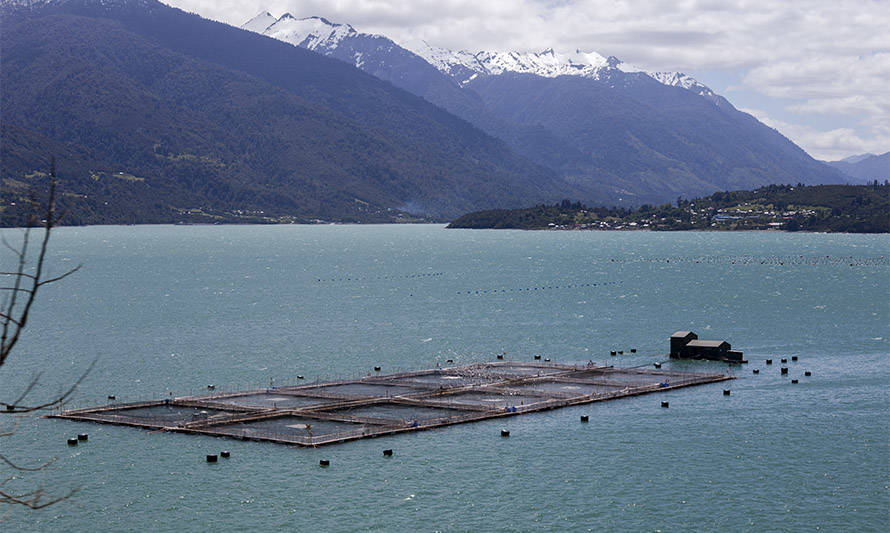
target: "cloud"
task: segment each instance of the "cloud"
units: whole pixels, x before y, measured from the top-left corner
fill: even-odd
[[[814,158],[829,161],[838,160],[852,154],[871,153],[885,153],[890,145],[890,127],[887,123],[874,125],[861,130],[847,127],[819,130],[809,125],[787,122],[773,118],[763,110],[751,109],[742,109],[742,111],[749,113],[765,124],[777,130],[797,144],[804,147]]]

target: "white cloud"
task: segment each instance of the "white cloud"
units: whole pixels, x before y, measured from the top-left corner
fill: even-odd
[[[770,117],[765,111],[754,109],[741,109],[752,115],[765,124],[776,129],[798,145],[806,149],[808,153],[817,159],[831,161],[841,159],[851,154],[872,153],[885,153],[890,147],[890,125],[875,125],[862,130],[846,127],[820,130],[808,125],[796,123],[790,123]],[[866,135],[861,134],[864,130]]]
[[[890,77],[890,8],[885,0],[549,0],[167,0],[169,4],[238,26],[264,9],[277,16],[285,12],[301,17],[316,15],[351,24],[360,31],[383,34],[401,43],[421,39],[446,48],[472,50],[539,50],[550,47],[565,52],[596,51],[651,70],[676,70],[690,73],[719,70],[740,72],[746,89],[776,99],[790,99],[787,109],[808,122],[804,114],[827,115],[851,112],[862,115],[864,122],[854,128],[855,136],[864,142],[877,141],[873,129],[881,122],[890,123],[887,83]],[[837,139],[839,129],[821,132]],[[806,150],[816,149],[804,143]]]

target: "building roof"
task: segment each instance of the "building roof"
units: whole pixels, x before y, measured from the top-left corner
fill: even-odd
[[[684,338],[694,333],[690,331],[677,331],[670,336],[673,337],[679,337]]]
[[[713,340],[693,340],[686,344],[686,346],[691,347],[712,347],[716,348],[721,346],[724,344],[728,345],[727,341]]]

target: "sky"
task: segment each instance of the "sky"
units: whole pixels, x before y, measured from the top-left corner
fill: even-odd
[[[649,70],[684,71],[789,138],[817,159],[834,160],[861,153],[881,154],[890,150],[890,0],[433,0],[162,0],[167,4],[219,21],[239,26],[263,10],[278,16],[286,12],[296,17],[321,16],[335,22],[348,23],[361,32],[382,34],[401,44],[422,39],[436,46],[471,51],[492,50],[539,51],[551,47],[560,52],[594,51]]]

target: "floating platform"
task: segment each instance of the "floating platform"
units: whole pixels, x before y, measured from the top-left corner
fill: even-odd
[[[63,411],[48,417],[132,426],[154,430],[219,436],[303,446],[318,446],[501,417],[514,416],[562,407],[620,398],[733,379],[727,375],[585,365],[567,365],[552,363],[500,361],[384,375],[379,374],[361,379],[231,392],[214,392],[208,395],[182,397],[138,403],[113,403],[105,406]]]

